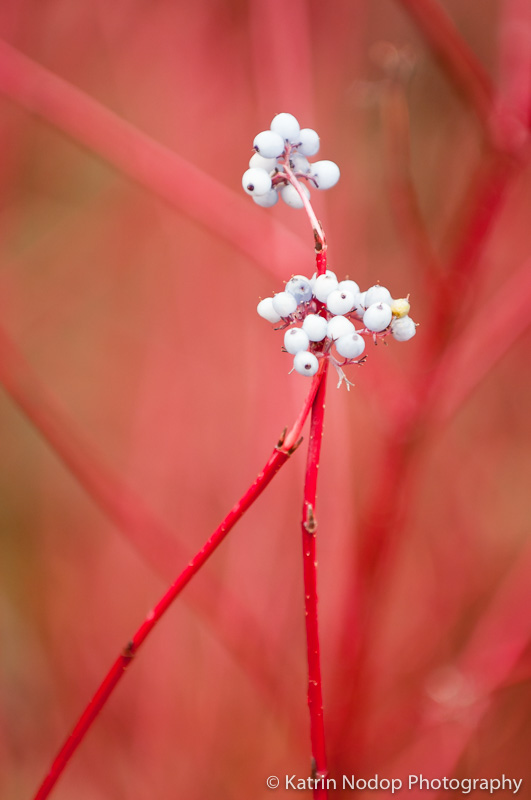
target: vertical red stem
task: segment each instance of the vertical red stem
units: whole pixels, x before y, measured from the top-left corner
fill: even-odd
[[[313,791],[315,800],[323,800],[328,797],[327,787],[327,768],[324,725],[318,618],[316,535],[317,524],[315,514],[317,482],[323,430],[326,380],[322,379],[312,409],[310,436],[307,459],[302,520],[303,565],[305,600],[308,670],[308,699],[312,755],[313,761],[312,765]]]
[[[288,433],[274,450],[263,469],[249,488],[227,515],[201,549],[190,561],[146,618],[113,664],[59,752],[43,782],[35,795],[34,800],[46,800],[69,760],[77,749],[145,640],[166,611],[227,535],[231,529],[264,490],[297,446],[301,431],[310,409],[315,407],[315,399],[324,383],[326,375],[326,362],[323,362],[321,368],[314,378],[308,395],[297,419]]]

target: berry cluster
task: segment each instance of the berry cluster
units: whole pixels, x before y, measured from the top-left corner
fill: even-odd
[[[348,389],[351,384],[341,368],[347,364],[362,364],[366,357],[362,355],[365,349],[364,335],[372,337],[375,342],[391,334],[398,341],[407,341],[416,334],[416,325],[408,314],[410,306],[407,298],[393,299],[388,289],[378,284],[363,292],[353,280],[338,281],[335,272],[328,270],[322,275],[315,273],[311,279],[301,275],[295,275],[286,283],[285,290],[260,301],[257,308],[258,314],[271,323],[282,323],[278,329],[285,329],[284,340],[284,350],[294,356],[293,369],[301,375],[312,376],[318,372],[319,359],[328,358],[336,369],[339,377],[338,388],[344,380]],[[364,326],[357,329],[353,321],[361,321]]]
[[[249,162],[249,168],[242,177],[243,189],[253,198],[254,202],[263,207],[270,207],[276,204],[280,195],[286,204],[294,208],[302,208],[304,204],[303,195],[309,197],[309,184],[321,190],[330,188],[336,184],[340,176],[339,168],[334,162],[325,160],[312,163],[307,159],[318,152],[320,144],[319,137],[315,130],[308,128],[301,129],[297,119],[290,113],[280,113],[274,117],[269,130],[263,131],[256,136],[253,143],[255,152]]]

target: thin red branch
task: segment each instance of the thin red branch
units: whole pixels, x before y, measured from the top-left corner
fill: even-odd
[[[452,774],[491,707],[496,692],[510,680],[531,641],[531,616],[521,611],[529,607],[531,596],[531,547],[527,544],[497,588],[491,601],[472,632],[461,654],[450,667],[450,679],[455,678],[454,691],[428,706],[424,697],[425,718],[421,722],[414,739],[390,767],[390,773],[400,778],[406,776],[414,768],[417,774]],[[412,794],[420,800],[424,793]]]
[[[494,366],[527,330],[531,324],[529,309],[531,305],[531,260],[527,260],[496,292],[493,298],[480,309],[443,355],[436,367],[430,387],[427,403],[431,420],[437,422],[438,426],[450,419]]]
[[[311,203],[308,197],[303,190],[303,188],[291,169],[289,162],[289,149],[288,154],[283,163],[285,173],[290,183],[297,192],[303,204],[304,208],[312,226],[317,252],[326,251],[326,241],[323,228],[316,216]]]
[[[501,10],[501,21],[499,29],[498,88],[493,119],[493,132],[495,140],[501,148],[517,153],[529,138],[529,130],[531,126],[531,6],[528,0],[503,0]]]
[[[238,249],[268,272],[281,279],[292,270],[294,261],[306,257],[306,249],[299,238],[283,225],[251,208],[247,198],[232,191],[176,153],[153,139],[77,88],[0,40],[0,93],[48,122],[107,161],[126,175],[176,208],[179,212],[196,221]],[[270,259],[270,252],[256,246],[256,241],[275,241],[275,259]],[[244,216],[246,221],[245,226],[240,223]]]
[[[494,153],[491,158],[480,164],[461,207],[459,217],[461,221],[454,250],[448,259],[446,271],[439,285],[430,314],[428,324],[423,330],[423,361],[427,364],[433,362],[434,357],[442,352],[451,338],[456,320],[456,309],[465,307],[465,298],[469,296],[481,264],[481,257],[487,245],[489,236],[499,217],[512,182],[524,162],[520,162],[502,153]],[[464,298],[458,306],[453,300],[456,296]]]
[[[430,46],[432,51],[459,92],[467,98],[473,107],[486,132],[489,133],[490,129],[493,96],[494,92],[491,80],[481,63],[462,37],[452,20],[435,0],[397,0],[414,20]]]
[[[390,77],[385,86],[386,90],[381,103],[382,110],[384,143],[387,153],[387,173],[389,177],[389,196],[396,223],[397,232],[403,239],[408,251],[417,267],[419,274],[424,276],[426,282],[440,275],[442,271],[442,265],[433,247],[420,210],[416,190],[411,176],[410,131],[410,120],[405,88],[398,69],[397,74]]]
[[[316,537],[317,523],[315,515],[318,473],[323,431],[326,381],[322,380],[312,408],[310,435],[308,448],[302,519],[303,572],[304,580],[308,673],[308,703],[310,718],[310,730],[313,766],[313,793],[315,800],[325,800],[328,796],[326,780],[328,774],[326,754],[321,673],[318,616]]]
[[[293,36],[293,31],[290,25],[279,24],[279,20],[284,17],[286,8],[283,0],[252,0],[248,5],[249,33],[255,92],[255,98],[260,118],[268,116],[274,108],[279,112],[295,107],[305,120],[313,118],[313,104],[312,95],[314,86],[312,41],[311,34],[311,11],[306,0],[291,0],[290,5],[290,17],[297,20],[297,35]],[[293,86],[297,86],[296,98],[294,97]]]
[[[410,478],[427,431],[426,422],[436,399],[438,408],[444,405],[445,384],[440,384],[438,371],[432,367],[443,358],[451,342],[458,311],[466,307],[465,301],[481,263],[480,257],[487,243],[487,238],[499,215],[510,184],[524,163],[501,153],[493,153],[486,167],[481,166],[468,193],[468,206],[456,249],[447,262],[446,275],[442,279],[422,333],[423,346],[416,378],[411,391],[414,402],[403,408],[387,438],[380,468],[374,478],[359,534],[360,548],[353,556],[353,570],[359,576],[346,605],[337,659],[356,664],[356,673],[342,699],[341,717],[337,722],[336,740],[338,749],[352,744],[347,738],[353,715],[359,720],[355,736],[363,731],[362,707],[369,702],[370,675],[366,669],[371,645],[369,636],[382,590],[393,569],[393,555],[404,534],[403,523],[412,486]],[[357,738],[357,750],[360,754],[363,743]],[[457,306],[453,300],[458,294],[461,300]],[[441,393],[433,390],[436,383]]]
[[[97,716],[104,706],[145,640],[167,610],[224,539],[232,528],[260,495],[290,456],[297,445],[303,425],[324,380],[326,373],[326,362],[323,360],[319,371],[314,378],[301,413],[287,435],[274,449],[263,469],[249,488],[233,507],[201,549],[191,560],[148,615],[112,666],[59,752],[43,782],[36,793],[34,800],[44,800],[49,794],[70,759],[81,743]]]
[[[146,505],[140,496],[109,468],[103,459],[94,452],[74,423],[62,410],[48,388],[42,384],[6,331],[0,325],[0,383],[13,401],[103,513],[127,539],[147,563],[167,581],[171,580],[175,565],[189,558],[190,553],[175,536],[171,528]],[[220,586],[210,574],[188,597],[188,601],[210,625],[211,631],[238,659],[247,669],[248,674],[271,696],[278,694],[278,682],[273,671],[260,655],[265,645],[264,635],[260,624],[225,587]],[[247,646],[243,649],[238,630],[247,630]],[[221,618],[217,612],[221,597],[228,613]],[[288,449],[296,442],[289,442]]]

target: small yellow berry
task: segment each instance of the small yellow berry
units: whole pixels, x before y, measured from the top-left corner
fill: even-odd
[[[410,304],[407,298],[401,298],[393,300],[391,307],[392,313],[394,317],[401,318],[405,316],[409,313],[410,308]]]

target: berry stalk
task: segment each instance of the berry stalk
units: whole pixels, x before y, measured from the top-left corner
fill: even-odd
[[[322,380],[313,403],[305,480],[302,519],[303,572],[304,580],[308,675],[308,703],[310,718],[310,729],[312,756],[312,769],[314,781],[313,793],[316,800],[325,800],[328,795],[326,787],[327,769],[323,707],[318,616],[316,540],[317,521],[315,516],[317,481],[323,431],[326,382]]]
[[[315,240],[316,250],[322,252],[326,253],[326,241],[323,228],[316,216],[310,201],[290,167],[289,162],[289,152],[283,164],[284,171],[290,183],[297,192],[303,204],[305,210],[309,218],[313,231]],[[319,262],[318,265],[318,274],[322,274],[319,271]],[[323,272],[327,269],[324,267]]]
[[[105,705],[115,688],[131,664],[136,654],[150,633],[185,587],[201,568],[234,526],[260,495],[299,445],[300,441],[300,433],[326,375],[326,361],[322,361],[300,413],[290,431],[283,434],[262,470],[249,488],[233,507],[201,549],[191,560],[148,615],[113,664],[56,757],[49,771],[34,797],[34,800],[43,800],[47,798],[68,762],[80,745],[97,716]]]

